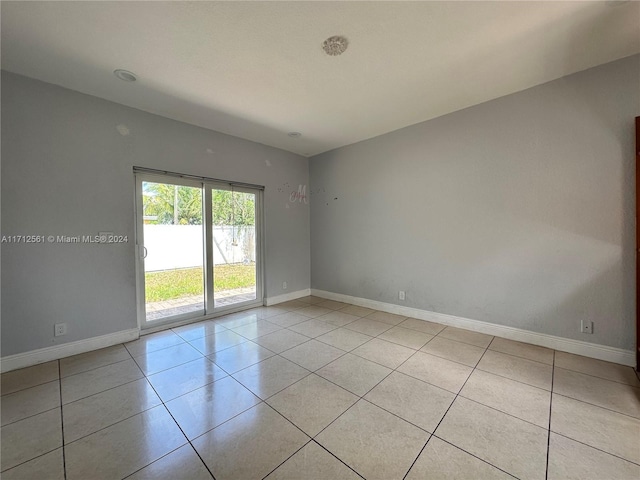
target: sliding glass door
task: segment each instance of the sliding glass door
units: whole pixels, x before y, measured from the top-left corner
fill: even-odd
[[[257,208],[257,193],[244,189],[240,190],[231,188],[213,188],[211,192],[212,230],[213,252],[214,304],[216,308],[256,300],[257,274],[256,264],[257,254],[256,218]]]
[[[136,172],[137,206],[138,291],[138,312],[140,326],[145,328],[197,318],[249,306],[262,304],[261,259],[261,190],[212,181],[187,179],[169,175],[154,175]]]
[[[204,281],[205,263],[202,207],[203,203],[203,193],[201,185],[170,183],[171,179],[166,179],[161,182],[141,180],[142,220],[141,230],[144,277],[145,321],[152,322],[179,315],[196,313],[203,315],[205,308],[205,296]]]

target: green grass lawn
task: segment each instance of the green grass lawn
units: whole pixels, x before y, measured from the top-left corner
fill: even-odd
[[[146,302],[153,302],[169,300],[191,295],[203,295],[203,273],[201,268],[189,268],[145,273]],[[255,262],[247,265],[239,264],[216,265],[214,273],[214,291],[222,291],[253,286],[255,285]]]

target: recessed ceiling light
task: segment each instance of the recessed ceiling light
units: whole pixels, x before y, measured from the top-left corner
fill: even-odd
[[[322,47],[326,54],[333,56],[341,55],[347,49],[348,45],[348,41],[345,37],[341,36],[332,36],[325,40]]]
[[[302,136],[303,135],[299,132],[290,132],[289,131],[288,136],[294,138],[298,138]]]
[[[117,69],[112,73],[118,78],[124,81],[129,82],[135,82],[137,79],[136,75],[132,72],[121,69]]]

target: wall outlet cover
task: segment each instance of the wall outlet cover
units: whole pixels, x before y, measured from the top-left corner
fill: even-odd
[[[581,332],[584,333],[593,334],[594,325],[593,322],[589,321],[583,321],[585,320],[581,321]]]
[[[67,324],[65,323],[61,323],[59,324],[55,324],[54,327],[54,336],[61,336],[66,335],[67,331]]]

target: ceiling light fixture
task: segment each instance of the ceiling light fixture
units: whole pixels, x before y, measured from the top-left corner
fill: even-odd
[[[118,78],[124,81],[129,82],[134,82],[138,79],[137,78],[135,74],[129,71],[121,69],[117,69],[112,73]]]
[[[302,136],[303,135],[299,132],[290,132],[289,131],[288,136],[294,138],[298,138]]]
[[[340,55],[347,49],[348,45],[348,41],[345,37],[341,36],[332,36],[325,40],[322,47],[326,54],[331,56],[335,56]]]

